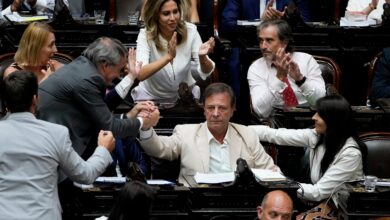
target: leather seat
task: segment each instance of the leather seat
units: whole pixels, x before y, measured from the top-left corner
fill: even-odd
[[[328,57],[315,55],[313,57],[315,58],[319,65],[322,73],[322,76],[325,82],[326,90],[326,94],[329,95],[337,93],[340,89],[341,70],[337,63],[332,59]]]
[[[360,135],[361,141],[366,144],[367,148],[367,156],[364,162],[366,171],[365,170],[366,175],[373,175],[379,178],[389,178],[390,176],[390,132],[367,132],[369,133],[364,133]]]

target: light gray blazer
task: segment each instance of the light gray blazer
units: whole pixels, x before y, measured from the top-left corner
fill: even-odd
[[[58,197],[57,187],[59,169],[72,179],[78,182],[88,184],[93,182],[105,169],[112,161],[110,153],[103,147],[98,147],[88,161],[84,161],[74,150],[69,137],[69,133],[66,127],[36,119],[34,115],[28,112],[10,114],[0,121],[0,219],[61,219],[61,208]]]

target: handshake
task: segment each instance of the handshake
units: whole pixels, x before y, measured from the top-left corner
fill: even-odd
[[[152,127],[156,126],[158,122],[160,117],[160,113],[157,106],[156,107],[152,101],[144,101],[136,104],[127,114],[127,118],[137,117],[141,117],[143,119],[143,123],[141,129],[143,130],[147,130]]]

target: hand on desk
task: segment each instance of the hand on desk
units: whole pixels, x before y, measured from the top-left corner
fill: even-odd
[[[115,139],[111,131],[105,131],[101,130],[99,133],[98,140],[98,146],[102,146],[106,148],[109,152],[112,152],[114,150],[115,146]]]

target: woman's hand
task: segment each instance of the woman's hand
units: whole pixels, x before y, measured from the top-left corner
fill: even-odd
[[[176,55],[177,36],[177,32],[174,32],[172,36],[172,37],[168,43],[168,51],[169,61],[172,62]]]
[[[199,56],[202,56],[207,55],[213,51],[215,45],[215,41],[213,37],[210,37],[208,41],[202,44],[199,50]]]
[[[128,72],[127,76],[134,80],[135,79],[137,78],[139,74],[142,67],[142,62],[137,62],[136,59],[136,50],[132,47],[133,48],[129,48],[128,57]]]

